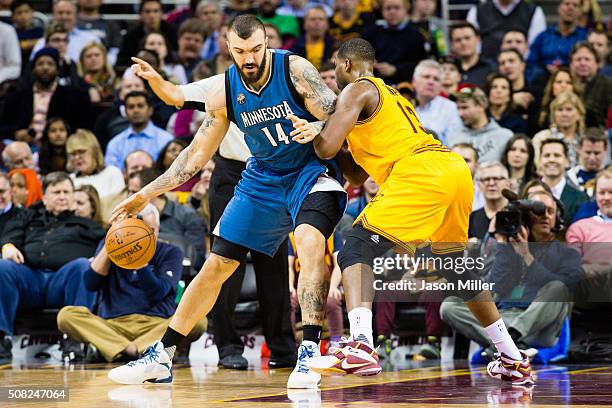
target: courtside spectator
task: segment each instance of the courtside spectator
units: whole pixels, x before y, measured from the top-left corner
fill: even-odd
[[[161,33],[151,32],[144,37],[143,45],[144,49],[156,51],[160,61],[160,68],[166,76],[168,80],[178,85],[183,85],[188,82],[187,75],[183,66],[177,62],[173,53],[170,53],[166,39]]]
[[[559,96],[563,92],[569,92],[579,95],[579,86],[573,75],[567,67],[559,67],[551,76],[548,81],[544,90],[542,101],[537,124],[541,130],[549,127],[550,123],[550,105],[555,98]]]
[[[426,129],[434,131],[444,145],[452,128],[460,127],[461,121],[457,109],[456,104],[448,99],[440,96],[441,86],[442,69],[439,63],[433,60],[423,60],[416,66],[413,77],[413,83],[416,94],[416,99],[418,103],[416,107],[416,112],[421,122]]]
[[[480,43],[480,36],[478,31],[474,26],[467,22],[463,22],[455,25],[450,28],[450,35],[452,55],[457,58],[459,71],[461,75],[461,82],[471,84],[480,87],[484,87],[488,75],[496,70],[495,63],[491,60],[481,57],[478,51]]]
[[[612,66],[610,63],[610,40],[608,36],[604,31],[595,30],[590,33],[588,37],[588,41],[593,47],[596,51],[599,58],[599,69],[598,74],[600,75],[609,77],[612,76]]]
[[[477,210],[473,210],[470,216],[469,222],[468,237],[472,237],[482,240],[487,232],[492,219],[500,211],[508,204],[507,199],[502,196],[502,190],[510,188],[510,184],[508,171],[502,163],[498,161],[492,161],[480,164],[476,174],[476,178],[479,188],[484,198],[484,206]]]
[[[445,56],[440,62],[442,68],[442,72],[441,85],[442,86],[441,95],[447,97],[457,92],[461,81],[461,75],[459,69],[457,65],[457,61],[454,57],[450,56]]]
[[[48,120],[42,135],[41,144],[38,162],[40,170],[40,174],[43,176],[49,173],[57,171],[66,171],[67,160],[66,143],[70,132],[70,128],[68,124],[64,119],[55,117]]]
[[[450,131],[447,141],[447,146],[453,146],[459,143],[469,143],[478,151],[480,162],[496,160],[500,161],[505,144],[512,136],[512,132],[499,126],[497,122],[487,116],[488,101],[485,94],[481,89],[477,88],[466,87],[453,95],[456,100],[458,112],[463,125]]]
[[[610,160],[609,145],[609,141],[603,130],[599,128],[588,128],[580,139],[578,155],[579,157],[579,164],[567,171],[568,179],[576,185],[590,197],[593,197],[596,176],[604,167],[605,162]]]
[[[203,60],[210,60],[217,54],[218,50],[217,42],[218,38],[218,31],[223,21],[223,14],[218,2],[214,0],[201,0],[196,7],[196,17],[204,22],[206,28],[205,33],[206,37],[200,55]]]
[[[75,188],[74,193],[73,210],[76,215],[93,220],[99,225],[105,228],[106,226],[101,217],[101,204],[99,195],[96,189],[91,185],[86,184],[79,187]]]
[[[125,106],[126,116],[130,125],[127,129],[114,136],[108,144],[105,159],[105,163],[123,169],[124,161],[128,154],[135,150],[143,150],[150,154],[153,159],[157,159],[159,153],[163,147],[174,137],[163,129],[154,125],[151,120],[153,109],[148,94],[140,91],[133,91],[125,96]]]
[[[80,87],[83,85],[78,75],[77,68],[77,61],[72,60],[67,54],[69,43],[69,34],[67,28],[61,23],[53,22],[46,27],[44,38],[44,43],[45,47],[56,48],[59,53],[58,84],[65,86],[71,86]],[[33,80],[32,73],[33,63],[25,64],[22,74],[21,83],[25,86],[30,86]],[[34,57],[31,54],[30,58]]]
[[[184,21],[181,25],[178,32],[178,56],[179,62],[184,68],[188,81],[192,80],[192,73],[197,64],[202,60],[200,56],[204,42],[206,29],[204,23],[200,20],[195,18]]]
[[[522,56],[518,50],[514,49],[503,50],[498,54],[499,73],[507,77],[512,83],[513,92],[512,93],[512,98],[515,105],[520,110],[519,113],[525,116],[535,110],[535,106],[531,104],[535,101],[537,95],[541,93],[535,89],[528,86],[525,75],[525,63]]]
[[[511,81],[507,76],[500,74],[493,74],[488,79],[484,91],[488,98],[489,106],[489,112],[493,119],[502,127],[510,130],[514,133],[527,133],[527,121],[517,111],[513,98],[513,85]]]
[[[334,50],[334,39],[328,34],[329,24],[328,18],[324,8],[321,6],[314,6],[308,9],[304,17],[304,34],[298,38],[292,47],[291,51],[309,60],[317,69],[324,63],[330,59]]]
[[[0,262],[0,279],[3,283],[0,287],[0,338],[13,333],[13,323],[18,309],[40,309],[46,307],[60,307],[68,305],[93,306],[94,294],[85,289],[83,277],[83,265],[87,263],[87,258],[93,255],[97,244],[105,235],[104,230],[93,221],[77,216],[71,211],[73,199],[73,185],[67,173],[57,172],[46,176],[43,183],[44,202],[25,210],[20,216],[10,220],[6,225],[1,241],[3,258]],[[0,354],[10,356],[11,352],[4,341],[0,341]]]
[[[33,154],[28,144],[24,142],[16,141],[6,146],[2,152],[3,163],[7,170],[20,169],[26,168],[31,169],[36,169],[36,163],[33,157]]]
[[[511,189],[518,194],[528,182],[536,177],[535,160],[535,152],[533,146],[529,137],[524,134],[515,134],[507,143],[502,156],[501,163],[508,169],[511,185]]]
[[[14,205],[24,207],[29,207],[37,203],[43,198],[42,187],[41,183],[35,171],[31,169],[14,169],[7,174],[10,181],[10,185],[12,197],[12,201]]]
[[[529,45],[527,41],[526,33],[519,29],[509,29],[503,35],[501,44],[499,50],[510,49],[517,49],[526,60],[529,50]]]

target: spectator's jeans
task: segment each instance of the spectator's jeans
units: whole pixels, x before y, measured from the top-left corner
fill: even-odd
[[[46,307],[57,308],[68,305],[86,306],[92,309],[96,294],[87,290],[84,285],[83,274],[89,269],[89,261],[85,258],[78,258],[66,264],[56,271],[33,269],[23,264],[19,264],[8,260],[0,260],[0,331],[10,335],[13,333],[13,326],[15,317],[18,310],[41,309]]]
[[[142,353],[145,349],[163,336],[170,322],[171,317],[166,318],[155,316],[148,316],[140,314],[131,314],[109,319],[104,319],[93,314],[88,308],[80,306],[68,306],[61,309],[57,317],[58,327],[61,332],[65,333],[74,341],[93,344],[108,363],[121,357],[123,351],[132,343],[136,345],[138,352]],[[186,344],[196,341],[206,330],[207,319],[203,318],[187,335]]]
[[[569,310],[570,291],[561,281],[553,281],[540,288],[534,300],[527,309],[513,308],[500,310],[501,316],[508,329],[513,328],[523,335],[520,340],[530,346],[537,347],[550,347],[556,343],[560,330]],[[460,298],[456,297],[449,297],[443,301],[440,311],[442,320],[459,332],[484,347],[490,346],[490,342],[487,333]],[[566,298],[568,302],[558,301]]]

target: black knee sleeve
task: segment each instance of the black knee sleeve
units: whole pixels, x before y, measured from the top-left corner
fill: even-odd
[[[295,227],[301,224],[307,224],[313,226],[323,234],[327,240],[333,232],[335,227],[342,215],[338,198],[338,192],[330,191],[320,191],[309,194],[304,201],[296,218]]]
[[[351,266],[359,263],[369,265],[372,269],[375,258],[380,257],[396,245],[387,239],[377,234],[367,230],[359,223],[349,231],[345,236],[345,242],[343,248],[339,251],[338,258],[338,263],[342,271]]]
[[[233,243],[218,236],[215,236],[212,247],[211,252],[223,257],[230,259],[235,260],[242,263],[244,261],[249,250],[247,247]]]

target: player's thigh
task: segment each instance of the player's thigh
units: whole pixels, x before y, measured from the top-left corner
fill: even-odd
[[[374,259],[382,256],[397,245],[395,243],[380,235],[366,229],[362,225],[358,223],[344,235],[345,241],[343,246],[338,255],[338,263],[342,271],[353,265],[360,264],[368,265],[371,269],[374,263]]]

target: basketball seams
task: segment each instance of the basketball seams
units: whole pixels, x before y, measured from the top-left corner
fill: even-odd
[[[119,232],[119,236],[122,230],[130,230],[129,236],[137,236],[144,232],[144,234],[129,242],[124,243],[120,246],[115,248],[111,251],[109,251],[105,241],[105,247],[107,247],[108,255],[117,266],[128,269],[140,269],[131,267],[135,264],[138,264],[141,259],[149,254],[150,251],[153,247],[153,257],[156,244],[154,239],[154,233],[151,228],[146,225],[138,225],[138,223],[131,222],[126,225],[119,224],[116,228],[109,230],[106,237],[111,237]],[[131,258],[131,262],[124,264],[120,264],[121,261],[115,259],[122,251],[134,245],[141,245],[141,250],[122,259]],[[117,243],[117,239],[113,238],[114,243]]]

